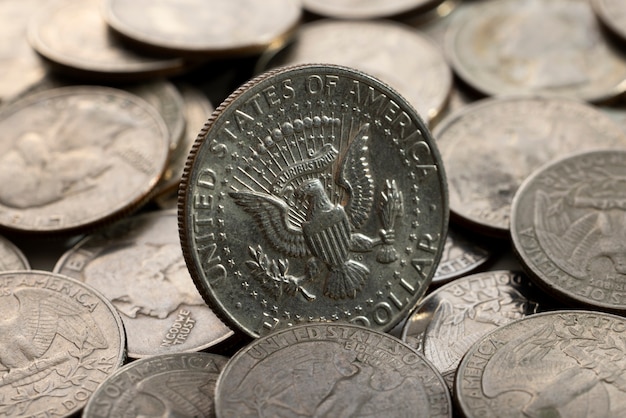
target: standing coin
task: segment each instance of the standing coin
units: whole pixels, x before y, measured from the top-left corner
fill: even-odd
[[[471,86],[488,95],[501,95],[537,93],[556,94],[589,101],[601,101],[617,96],[626,89],[626,57],[609,44],[603,36],[588,0],[568,0],[530,1],[505,0],[483,2],[456,15],[446,37],[445,51],[458,75]]]
[[[54,271],[77,279],[99,290],[120,312],[128,338],[128,357],[135,358],[163,354],[196,351],[215,345],[232,335],[232,331],[222,323],[206,305],[190,277],[185,265],[178,237],[175,211],[160,211],[124,219],[96,234],[86,237],[64,254],[54,267]]]
[[[105,19],[112,29],[129,40],[148,48],[177,55],[202,56],[214,56],[252,54],[260,53],[270,46],[278,46],[287,39],[299,22],[301,11],[300,1],[288,0],[265,0],[261,2],[256,0],[186,0],[183,6],[179,0],[137,0],[130,2],[123,0],[106,0],[103,7]]]
[[[306,10],[327,17],[343,19],[374,19],[379,18],[392,17],[434,8],[444,0],[389,0],[385,1],[359,0],[303,0],[303,5]]]
[[[604,25],[612,32],[618,36],[624,41],[626,41],[626,4],[621,0],[591,0],[591,3],[593,10]]]
[[[28,260],[18,247],[13,244],[12,242],[5,238],[0,236],[0,271],[19,270],[27,270],[30,268]]]
[[[98,386],[121,365],[124,359],[125,343],[124,329],[116,309],[99,293],[92,288],[65,276],[42,271],[13,271],[0,273],[0,363],[0,416],[23,417],[48,416],[69,416],[81,409]]]
[[[146,201],[164,169],[169,149],[167,130],[162,119],[150,105],[136,96],[121,90],[97,86],[80,86],[55,89],[29,95],[5,108],[0,114],[0,181],[0,226],[14,231],[40,233],[75,233],[99,226],[131,211]]]
[[[538,170],[524,182],[516,194],[512,207],[511,230],[515,250],[523,264],[540,287],[550,294],[560,297],[572,304],[588,306],[626,314],[626,151],[617,149],[584,153],[554,161]]]
[[[624,416],[626,409],[626,319],[601,312],[575,311],[556,311],[533,315],[506,325],[493,331],[474,344],[459,366],[455,381],[455,399],[465,417],[611,417]]]
[[[452,73],[441,50],[429,39],[405,24],[391,21],[352,21],[322,20],[303,25],[298,29],[294,41],[282,51],[267,61],[266,67],[312,63],[329,63],[351,67],[372,75],[391,86],[406,98],[417,110],[420,115],[429,122],[436,118],[445,106],[452,86]]]
[[[574,100],[551,97],[511,97],[485,99],[469,105],[463,109],[446,117],[433,131],[443,158],[448,176],[450,195],[450,209],[458,221],[477,232],[504,238],[509,236],[510,205],[516,191],[525,178],[543,164],[557,157],[578,151],[602,148],[626,148],[626,134],[610,118],[591,106]]]
[[[123,46],[109,31],[101,15],[99,0],[65,0],[51,3],[45,7],[29,22],[28,39],[35,50],[61,70],[69,75],[86,77],[95,80],[112,81],[119,80],[128,81],[133,80],[138,81],[150,77],[170,75],[180,72],[185,68],[184,60],[177,58],[157,58],[143,55]]]
[[[162,354],[134,361],[119,369],[102,383],[90,398],[82,414],[82,418],[155,417],[200,418],[211,418],[215,416],[214,395],[216,381],[228,359],[222,356],[206,353]]]
[[[276,328],[306,322],[347,321],[389,331],[427,290],[443,249],[448,218],[446,181],[438,151],[422,119],[402,96],[378,80],[354,69],[332,65],[304,65],[267,72],[236,91],[213,113],[190,153],[179,195],[180,231],[183,250],[190,272],[205,299],[227,323],[255,338]]]
[[[483,272],[458,279],[436,290],[425,298],[407,320],[402,332],[402,340],[419,349],[443,376],[451,389],[453,385],[454,375],[461,359],[470,347],[484,335],[502,325],[536,312],[538,306],[537,289],[532,286],[524,275],[516,272],[502,270]]]
[[[307,324],[279,331],[256,340],[238,352],[229,362],[218,379],[216,390],[216,410],[218,418],[275,416],[358,417],[452,417],[451,401],[443,379],[423,356],[390,335],[350,324]]]

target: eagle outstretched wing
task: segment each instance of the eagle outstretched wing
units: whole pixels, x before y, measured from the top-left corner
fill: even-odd
[[[288,216],[290,208],[284,200],[269,194],[257,192],[240,191],[229,193],[237,205],[241,206],[246,212],[250,213],[260,229],[264,232],[267,239],[275,249],[282,252],[286,255],[292,257],[304,257],[310,255],[310,253],[303,236],[301,229],[293,227],[288,220]]]
[[[350,144],[342,159],[337,184],[345,189],[349,195],[349,200],[345,208],[345,210],[352,225],[356,229],[360,228],[368,218],[374,201],[374,182],[370,173],[368,157],[369,123],[362,126]]]

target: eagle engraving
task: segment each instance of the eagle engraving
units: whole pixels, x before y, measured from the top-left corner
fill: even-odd
[[[229,193],[236,203],[252,216],[272,247],[288,257],[314,257],[309,261],[308,272],[309,276],[319,274],[320,270],[316,263],[320,260],[327,267],[328,272],[325,279],[324,294],[333,299],[355,298],[356,294],[364,285],[370,271],[366,265],[350,258],[350,253],[370,251],[374,245],[380,244],[380,239],[373,239],[356,232],[367,221],[374,202],[374,183],[370,172],[368,160],[368,140],[369,124],[364,124],[350,143],[341,159],[338,169],[334,177],[335,186],[342,191],[345,198],[333,202],[327,192],[320,173],[294,182],[294,195],[305,203],[306,210],[304,220],[295,223],[289,213],[295,210],[283,196],[255,191],[238,191]]]

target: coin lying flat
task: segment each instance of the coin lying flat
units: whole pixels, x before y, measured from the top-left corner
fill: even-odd
[[[400,417],[412,416],[425,417],[452,417],[449,394],[441,377],[423,356],[390,335],[357,326],[345,324],[307,324],[279,331],[256,340],[242,349],[228,362],[218,380],[216,388],[216,407],[217,417],[298,416],[334,417],[345,416],[373,417],[377,416]]]
[[[54,267],[54,271],[77,279],[99,290],[119,310],[128,338],[128,357],[139,358],[153,355],[197,351],[216,345],[232,335],[232,331],[222,323],[206,305],[190,277],[185,265],[177,233],[176,211],[156,211],[124,219],[98,233],[84,238],[63,255]]]
[[[533,315],[501,327],[490,333],[474,345],[461,362],[455,381],[455,397],[463,415],[467,417],[601,417],[623,416],[626,407],[626,402],[623,394],[626,389],[625,361],[626,347],[624,341],[626,326],[624,318],[601,312],[577,311],[558,311]]]
[[[179,55],[208,56],[252,54],[260,53],[272,44],[280,44],[285,41],[299,22],[301,14],[301,6],[299,1],[289,0],[266,0],[262,2],[254,0],[186,0],[184,4],[177,0],[141,0],[130,2],[122,0],[108,0],[104,2],[104,18],[111,28],[128,39],[152,49]]]
[[[181,58],[157,58],[144,55],[123,46],[109,31],[100,13],[100,1],[66,0],[50,4],[38,11],[37,16],[29,21],[28,39],[34,49],[68,75],[88,77],[95,81],[126,80],[144,80],[150,77],[173,75],[184,71],[185,63]]]
[[[425,356],[442,375],[451,389],[460,360],[469,348],[484,335],[493,330],[514,320],[536,313],[539,306],[537,288],[531,285],[527,277],[518,272],[501,270],[478,273],[460,278],[437,289],[421,301],[406,322],[402,331],[402,340],[422,352]]]
[[[447,234],[443,252],[432,280],[432,286],[440,285],[449,281],[467,274],[478,268],[489,260],[493,252],[488,246],[474,239],[470,239],[467,235],[454,228],[450,227]]]
[[[587,306],[622,313],[626,311],[626,215],[626,151],[618,149],[583,153],[553,161],[539,169],[525,181],[516,194],[512,207],[511,230],[515,252],[536,283],[547,292],[577,306]]]
[[[82,417],[86,418],[105,417],[115,418],[125,416],[141,417],[154,416],[209,418],[215,416],[214,399],[215,384],[219,375],[228,359],[220,355],[205,353],[179,353],[158,355],[134,361],[119,369],[103,382],[93,394],[84,409]]]
[[[0,236],[0,271],[21,270],[27,270],[30,268],[29,263],[26,257],[18,247],[6,238]]]
[[[303,0],[303,7],[310,12],[329,17],[343,19],[371,19],[391,17],[414,12],[425,9],[430,9],[437,6],[443,0],[392,0],[383,2],[368,0]]]
[[[149,104],[136,96],[121,90],[95,86],[83,86],[54,89],[27,96],[3,109],[0,115],[0,181],[5,186],[0,189],[0,227],[19,232],[70,234],[93,228],[131,211],[146,201],[164,169],[169,149],[167,130],[162,119]]]
[[[604,25],[623,40],[626,40],[626,5],[621,0],[591,0],[590,4],[591,4],[594,12]]]
[[[596,108],[574,100],[552,97],[520,97],[484,99],[466,106],[461,110],[446,117],[433,131],[445,164],[450,194],[450,209],[456,220],[478,233],[505,238],[509,236],[510,205],[516,191],[525,178],[542,165],[553,159],[573,152],[601,148],[626,148],[626,136],[620,126]]]
[[[471,86],[487,95],[534,94],[555,94],[595,102],[609,99],[622,93],[626,87],[626,57],[613,48],[604,38],[588,0],[572,0],[528,1],[506,0],[483,2],[456,16],[448,31],[445,48],[446,54],[458,75]]]
[[[125,334],[120,318],[114,307],[99,293],[92,288],[65,276],[43,271],[0,272],[0,336],[0,416],[24,417],[45,416],[69,416],[82,408],[96,388],[123,363],[125,350]]]
[[[327,19],[301,25],[296,33],[294,41],[283,50],[267,61],[266,68],[288,65],[311,63],[331,63],[350,67],[361,70],[376,77],[390,85],[407,99],[417,110],[422,117],[429,122],[436,118],[445,106],[452,86],[452,74],[443,54],[431,40],[407,25],[391,21],[342,21]]]
[[[184,255],[193,278],[209,305],[233,328],[255,337],[280,327],[315,321],[349,321],[389,331],[424,293],[429,284],[443,248],[448,217],[446,183],[437,148],[421,118],[401,95],[376,79],[357,70],[331,65],[305,65],[275,70],[258,77],[233,93],[213,114],[192,148],[179,193],[179,227]]]

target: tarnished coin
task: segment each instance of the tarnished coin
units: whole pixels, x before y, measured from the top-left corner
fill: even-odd
[[[47,0],[23,0],[19,1],[4,0],[0,2],[0,37],[3,41],[0,45],[0,106],[12,100],[32,85],[40,81],[45,76],[46,71],[42,61],[29,44],[26,37],[28,23],[31,17],[43,6],[47,4]]]
[[[452,86],[452,73],[441,50],[427,37],[405,24],[391,21],[355,21],[321,20],[302,25],[297,31],[293,42],[267,61],[265,67],[312,63],[332,63],[358,69],[374,76],[391,86],[407,99],[417,110],[420,115],[429,122],[436,118],[445,106]]]
[[[473,344],[489,332],[516,319],[535,313],[539,306],[537,289],[530,284],[527,277],[517,272],[501,270],[483,272],[460,278],[432,292],[422,301],[408,319],[402,331],[402,340],[420,351],[441,373],[449,387],[453,386],[454,376],[462,357]]]
[[[489,260],[493,251],[486,245],[477,240],[473,239],[451,227],[448,230],[442,255],[432,280],[432,285],[440,285],[458,277],[465,275],[478,268]]]
[[[372,19],[390,17],[394,17],[423,10],[433,9],[444,0],[389,0],[385,1],[367,0],[303,0],[303,7],[308,11],[316,14],[333,18],[346,19]]]
[[[167,195],[176,194],[184,169],[185,163],[198,133],[214,109],[211,103],[204,92],[190,84],[185,84],[179,83],[176,87],[179,92],[182,99],[182,108],[184,115],[185,128],[181,140],[173,150],[170,156],[167,167],[164,173],[156,187],[155,194],[155,199],[157,203],[167,201]],[[176,196],[174,196],[174,202],[172,208],[176,207]],[[160,206],[163,208],[171,208],[166,205],[168,207]]]
[[[121,90],[95,86],[82,86],[54,89],[30,95],[4,108],[0,114],[0,184],[0,226],[13,231],[39,233],[75,233],[104,224],[136,208],[146,201],[164,169],[169,149],[167,130],[162,119],[150,105],[136,96]]]
[[[301,5],[299,0],[265,0],[261,2],[254,0],[186,0],[184,4],[177,0],[137,0],[130,2],[123,0],[106,0],[103,7],[105,20],[112,29],[129,40],[151,49],[180,55],[209,57],[214,56],[252,54],[260,53],[270,46],[279,45],[287,40],[298,23],[301,16]]]
[[[554,161],[538,170],[525,181],[516,194],[512,206],[511,231],[515,250],[521,262],[539,286],[549,293],[562,298],[578,306],[584,305],[626,314],[626,149],[582,153]]]
[[[491,332],[474,345],[460,363],[455,380],[455,398],[464,417],[612,417],[623,416],[626,411],[626,399],[623,395],[626,390],[626,322],[624,318],[601,312],[575,311],[557,311],[533,315],[506,325]]]
[[[65,73],[74,76],[80,76],[98,81],[133,80],[143,80],[147,77],[165,76],[182,72],[185,68],[185,62],[179,58],[158,58],[140,54],[134,50],[124,47],[110,32],[102,17],[100,8],[101,0],[64,0],[49,3],[29,22],[28,37],[31,46],[40,54]]]
[[[231,326],[255,338],[274,329],[304,322],[349,321],[387,331],[400,321],[428,287],[444,246],[448,218],[446,181],[438,150],[421,118],[402,96],[375,78],[353,69],[331,65],[304,65],[267,72],[236,91],[213,113],[190,153],[179,194],[180,232],[184,255],[193,278],[209,305]]]
[[[459,222],[479,233],[505,238],[509,236],[510,205],[516,190],[528,175],[545,163],[553,159],[573,152],[602,148],[626,148],[626,135],[615,122],[592,106],[571,99],[540,97],[510,97],[485,99],[468,105],[458,112],[449,115],[433,130],[446,168],[450,193],[450,210]]]
[[[445,48],[446,54],[458,75],[471,86],[487,95],[534,94],[556,94],[589,101],[601,101],[617,96],[626,89],[626,57],[610,45],[603,36],[588,0],[570,0],[530,1],[504,0],[483,2],[474,7],[464,9],[465,13],[457,14],[448,31]]]
[[[0,236],[0,271],[21,270],[28,270],[30,267],[29,263],[26,257],[18,247],[6,238]]]
[[[119,369],[100,385],[88,401],[82,414],[82,418],[155,417],[200,418],[210,418],[215,416],[214,399],[215,384],[228,358],[219,355],[206,353],[179,353],[158,355],[134,361]]]
[[[604,25],[612,32],[618,36],[623,40],[626,40],[626,4],[621,0],[591,0],[591,3],[593,10]]]
[[[125,343],[124,329],[116,309],[99,293],[89,286],[67,277],[53,273],[33,270],[0,273],[0,374],[0,416],[13,417],[68,416],[80,410],[97,387],[121,365],[124,359]]]
[[[127,333],[128,357],[139,358],[153,355],[197,351],[207,348],[223,341],[232,335],[232,331],[222,323],[204,302],[187,271],[180,246],[177,230],[176,211],[157,211],[124,219],[98,233],[86,237],[64,254],[54,267],[54,271],[77,279],[99,290],[119,311]]]
[[[216,390],[216,410],[218,418],[237,417],[293,416],[326,417],[408,417],[452,417],[450,396],[442,378],[424,357],[392,336],[362,327],[346,324],[307,324],[279,331],[256,340],[239,351],[229,362],[218,379]]]

